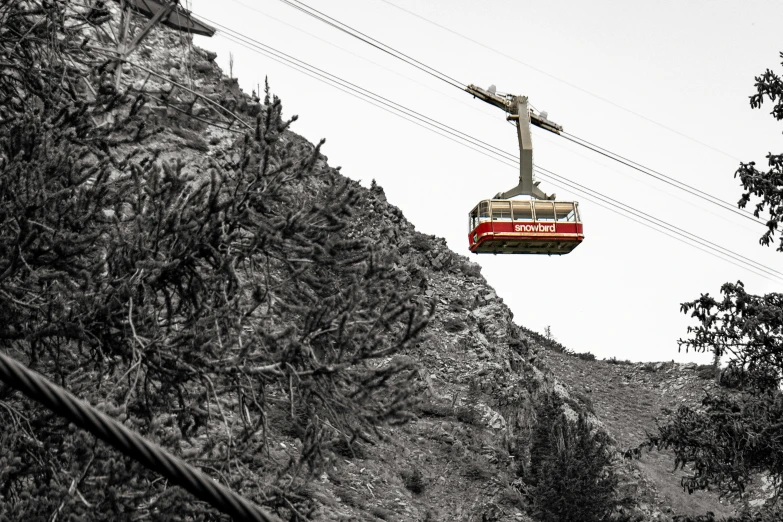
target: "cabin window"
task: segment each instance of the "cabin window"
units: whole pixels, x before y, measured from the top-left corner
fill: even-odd
[[[556,202],[554,205],[557,221],[572,222],[576,222],[576,217],[575,208],[573,203]]]
[[[511,221],[511,201],[492,201],[491,205],[492,213],[492,219],[496,221]]]
[[[519,221],[533,221],[532,207],[530,201],[513,201],[512,204],[513,215],[513,219]]]
[[[554,203],[549,201],[534,201],[535,215],[535,219],[538,221],[555,221]]]
[[[471,231],[475,229],[478,225],[479,221],[478,220],[478,207],[475,207],[471,212],[469,215],[469,231]]]
[[[490,219],[490,211],[489,202],[487,201],[482,201],[479,205],[479,216],[480,220]]]

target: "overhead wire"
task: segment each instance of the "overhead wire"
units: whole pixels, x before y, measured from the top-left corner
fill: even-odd
[[[777,283],[781,283],[781,278],[773,274],[764,273],[747,266],[747,263],[736,261],[731,258],[723,257],[712,248],[703,246],[681,236],[671,233],[664,228],[656,228],[648,221],[636,218],[637,215],[623,208],[620,208],[610,203],[602,204],[603,200],[586,193],[573,185],[561,179],[560,184],[548,178],[546,182],[553,186],[563,188],[580,194],[580,198],[585,198],[593,204],[668,237],[711,256],[770,281]],[[536,166],[533,170],[546,170]],[[629,213],[624,214],[621,210]],[[656,223],[655,226],[661,226]]]
[[[244,8],[257,13],[265,17],[326,44],[345,53],[389,72],[404,79],[436,93],[440,96],[444,96],[488,118],[497,119],[494,115],[482,109],[474,103],[470,103],[462,99],[452,96],[425,83],[383,65],[366,57],[340,46],[300,27],[298,27],[272,15],[251,5],[248,5],[238,0],[229,0],[232,2]]]
[[[565,139],[622,164],[630,168],[657,179],[665,183],[685,191],[703,200],[716,205],[761,225],[767,225],[764,221],[746,210],[737,208],[732,204],[701,190],[639,163],[629,159],[567,132],[561,130],[561,136]]]
[[[468,147],[478,152],[489,150],[491,146],[485,142],[469,136],[447,125],[429,119],[420,113],[406,108],[394,102],[334,76],[329,73],[320,73],[320,69],[310,66],[304,62],[296,63],[295,58],[288,59],[286,53],[274,54],[274,49],[268,46],[260,47],[254,47],[237,37],[228,33],[223,29],[218,32],[219,35],[252,51],[262,54],[275,61],[292,68],[316,80],[326,83],[339,90],[398,116],[421,127],[434,132],[452,141],[461,145],[472,145]],[[220,27],[224,27],[219,24],[200,15],[203,20]],[[397,112],[390,111],[389,106]]]
[[[667,198],[672,198],[684,203],[690,207],[704,212],[722,221],[755,233],[759,230],[755,227],[758,223],[745,221],[733,220],[733,215],[726,213],[718,212],[718,208],[714,208],[703,205],[698,202],[686,199],[687,193],[680,195],[680,191],[667,190],[654,181],[650,182],[642,178],[637,178],[632,180],[663,194]],[[597,158],[585,151],[585,153],[580,152],[573,148],[570,143],[566,140],[565,144],[559,142],[559,138],[549,138],[550,132],[542,130],[539,132],[534,128],[530,130],[535,131],[535,139],[545,141],[554,146],[562,149],[585,160],[600,166],[604,172],[613,172],[625,176],[626,173],[603,161],[603,158]],[[515,126],[515,122],[507,121],[510,125]]]
[[[565,139],[615,161],[630,168],[652,177],[730,212],[766,227],[766,222],[745,209],[739,209],[735,205],[673,178],[587,141],[574,135],[563,132],[559,134]],[[392,47],[376,40],[368,35],[322,12],[317,10],[298,0],[278,0],[324,23],[354,37],[399,59],[415,67],[464,91],[466,84],[462,83]],[[614,105],[616,104],[536,68],[460,34],[385,0],[380,0],[386,3],[420,18],[468,40],[534,69],[555,79]],[[668,129],[669,128],[621,106],[616,106],[641,117]]]
[[[539,73],[554,80],[628,113],[633,115],[709,149],[735,160],[740,161],[740,159],[720,149],[688,135],[606,98],[559,77],[490,46],[421,15],[410,10],[400,6],[389,0],[378,0],[393,7],[472,43]]]
[[[353,28],[298,0],[279,0],[283,3],[298,10],[303,13],[339,30],[344,33],[409,64],[461,90],[464,90],[465,83],[457,80],[393,48]]]
[[[362,60],[389,71],[396,75],[400,76],[427,89],[434,90],[431,86],[418,81],[408,76],[403,75],[395,71],[355,53],[317,36],[310,32],[286,22],[252,6],[247,5],[237,0],[230,0],[233,2],[245,8],[258,13],[266,17],[327,44]],[[703,194],[705,196],[720,201],[719,199],[690,186],[659,172],[632,161],[619,155],[615,155],[620,158],[640,168],[632,167],[647,175],[652,175],[640,169],[646,169],[654,173],[675,183],[683,185],[689,189]],[[474,110],[489,118],[497,119],[485,111],[480,111],[474,104],[469,104],[442,92],[436,91],[439,95],[448,97],[453,100]],[[588,145],[595,147],[609,154],[615,154],[611,152],[576,136],[563,132],[570,137],[569,141],[582,145],[583,144],[574,140],[579,140],[584,142]],[[706,209],[699,207],[703,210],[712,214],[721,219],[722,217]],[[742,217],[749,217],[753,221],[752,214],[748,213]],[[732,207],[728,209],[736,213],[738,210]],[[539,111],[531,102],[530,105],[534,110]],[[677,195],[667,194],[672,197],[677,197]],[[676,186],[674,187],[682,190],[682,187]],[[590,150],[594,150],[589,147],[585,146]],[[487,142],[481,142],[488,145]],[[510,122],[513,126],[515,123]],[[621,164],[627,165],[625,162]],[[601,154],[606,156],[608,154]]]
[[[279,62],[362,100],[466,147],[512,167],[518,167],[518,157],[510,153],[386,98],[280,51],[207,18],[201,16],[205,21],[218,26],[220,35],[253,51],[258,52]],[[589,196],[593,202],[597,198],[611,206],[599,205],[629,219],[726,261],[767,279],[771,276],[782,280],[783,273],[768,267],[749,258],[637,209],[544,168],[536,165],[538,172],[544,172],[566,186],[565,189]],[[692,243],[688,243],[681,237],[673,235],[667,232],[679,233],[686,236]],[[638,218],[643,220],[631,218],[629,214]],[[549,178],[547,181],[555,185]]]

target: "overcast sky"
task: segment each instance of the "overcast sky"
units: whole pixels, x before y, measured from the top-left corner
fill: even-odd
[[[783,1],[519,1],[470,2],[463,0],[305,0],[307,4],[466,84],[497,85],[497,91],[528,95],[531,103],[571,133],[730,202],[738,201],[742,189],[733,175],[741,159],[765,166],[765,154],[782,152],[781,125],[769,115],[771,106],[751,111],[748,102],[756,76],[769,67],[781,71]],[[419,231],[444,237],[452,249],[481,264],[483,274],[513,312],[517,323],[542,333],[548,325],[557,340],[576,351],[637,361],[668,360],[707,362],[710,356],[678,353],[677,341],[694,321],[680,312],[680,303],[698,298],[701,293],[718,294],[722,283],[742,280],[751,293],[781,292],[783,286],[624,218],[539,176],[541,188],[563,200],[579,200],[587,239],[573,253],[561,257],[473,255],[468,251],[467,214],[478,201],[517,184],[518,171],[247,49],[218,34],[211,38],[196,37],[196,45],[218,52],[218,63],[228,73],[229,52],[234,56],[233,73],[247,93],[268,76],[273,91],[283,100],[284,116],[300,115],[292,130],[315,142],[324,137],[329,163],[367,187],[374,178]],[[190,0],[194,12],[446,124],[517,155],[516,133],[503,112],[276,0]],[[723,210],[540,129],[533,128],[534,161],[538,165],[783,272],[783,254],[757,244],[764,227]],[[512,60],[411,15],[393,5],[412,11],[518,60]]]

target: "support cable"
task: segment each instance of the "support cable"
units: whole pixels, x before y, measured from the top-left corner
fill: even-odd
[[[679,189],[763,226],[767,226],[764,220],[757,217],[752,213],[746,210],[737,208],[732,204],[661,173],[568,133],[564,132],[560,134],[566,139]],[[382,43],[363,33],[305,4],[299,0],[279,0],[282,2],[316,19],[350,35],[432,75],[441,80],[445,78],[453,79],[433,68],[387,45]],[[518,60],[468,37],[454,31],[401,7],[387,0],[379,0],[450,32],[537,71],[565,84],[578,89],[586,93],[698,143],[736,159],[722,151],[614,103],[568,82]],[[444,80],[464,90],[464,85],[460,82],[454,83]]]
[[[203,473],[159,446],[152,443],[82,400],[0,351],[0,380],[70,421],[134,460],[139,462],[152,471],[160,474],[169,480],[238,522],[281,522],[278,518],[270,515],[248,500],[210,478]]]
[[[463,91],[466,84],[455,79],[441,72],[436,69],[421,62],[398,50],[379,41],[360,31],[329,16],[322,12],[317,10],[298,0],[280,0],[281,2],[302,12],[313,18],[339,30],[373,47],[413,66]]]
[[[412,11],[402,7],[389,0],[378,0],[393,7],[472,43],[539,73],[567,86],[568,86],[592,97],[651,123],[657,126],[687,139],[691,141],[737,161],[741,161],[740,159],[718,148],[708,144],[668,126],[621,105],[609,99],[587,90],[575,84],[561,78],[510,55],[447,27],[430,19]]]
[[[638,163],[574,135],[563,131],[560,135],[565,139],[622,164],[635,170],[659,180],[676,188],[680,189],[703,200],[718,206],[759,224],[766,226],[765,222],[747,210],[735,208],[731,203],[722,200],[717,197],[675,179],[660,172]]]
[[[349,94],[449,139],[480,153],[514,167],[518,166],[502,160],[518,161],[518,156],[475,138],[465,133],[363,88],[270,47],[256,40],[199,15],[204,21],[222,27],[221,35],[255,52],[262,54]],[[751,259],[630,206],[570,180],[551,171],[542,169],[550,175],[572,186],[570,190],[583,194],[594,193],[593,197],[600,197],[616,207],[622,206],[624,210],[644,219],[656,221],[655,225],[686,236],[692,243],[687,243],[703,251],[697,243],[730,258],[719,257],[733,264],[751,270],[754,274],[766,277],[750,269],[759,270],[780,280],[783,272],[779,272]],[[666,235],[661,230],[653,228]],[[740,265],[730,260],[738,261]]]
[[[703,247],[688,238],[684,238],[680,235],[676,235],[663,228],[656,228],[657,222],[654,227],[651,222],[635,218],[636,214],[631,213],[626,209],[618,207],[610,203],[604,204],[597,196],[589,195],[577,187],[563,180],[556,182],[546,176],[541,175],[539,170],[539,175],[542,179],[546,179],[549,184],[553,186],[578,193],[592,203],[623,218],[628,219],[649,229],[659,233],[725,262],[772,282],[780,284],[781,280],[780,278],[775,279],[762,272],[753,269],[745,263],[738,262],[726,257],[721,257],[715,250],[708,247]],[[535,166],[534,170],[538,170],[541,168]]]

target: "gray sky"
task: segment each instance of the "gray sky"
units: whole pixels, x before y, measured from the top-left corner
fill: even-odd
[[[752,111],[748,103],[755,77],[769,67],[780,71],[782,1],[521,1],[469,2],[462,0],[304,0],[309,5],[466,84],[497,85],[498,91],[528,95],[532,104],[571,133],[728,201],[737,202],[742,190],[733,175],[741,159],[766,166],[765,154],[781,151],[781,125],[770,116],[771,105]],[[676,342],[694,322],[679,311],[679,304],[707,292],[716,296],[723,282],[742,280],[752,293],[781,292],[783,286],[630,221],[540,177],[542,189],[564,200],[579,200],[587,238],[571,255],[559,257],[473,255],[468,251],[467,214],[478,201],[517,184],[518,171],[240,46],[219,35],[196,39],[196,45],[218,52],[218,62],[227,74],[229,52],[234,54],[234,73],[247,93],[268,76],[273,91],[282,98],[285,116],[300,115],[292,130],[314,142],[327,138],[323,151],[332,166],[342,166],[342,173],[367,185],[374,178],[419,231],[444,237],[452,249],[481,264],[483,274],[515,314],[517,323],[541,332],[549,325],[555,337],[572,350],[631,360],[708,361],[710,356],[678,353]],[[516,134],[502,111],[274,0],[191,0],[192,11],[516,155]],[[764,228],[546,132],[533,128],[534,163],[783,272],[783,254],[757,244]],[[389,3],[415,12],[532,66],[528,67],[418,19]],[[652,120],[710,146],[704,146],[648,120]]]

